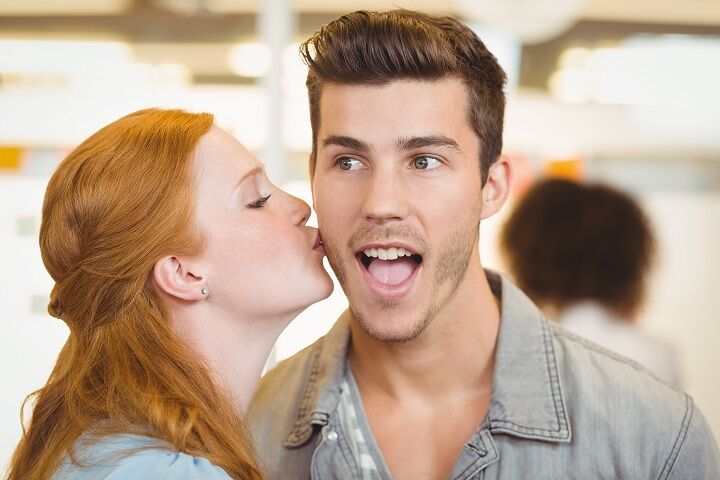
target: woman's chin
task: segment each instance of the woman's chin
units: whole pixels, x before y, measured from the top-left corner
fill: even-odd
[[[326,290],[324,294],[318,301],[326,299],[333,293],[334,289],[335,286],[333,281],[329,274],[326,271],[325,274]]]
[[[314,285],[313,291],[308,293],[308,303],[302,308],[302,312],[314,304],[326,299],[330,297],[334,290],[334,284],[329,275],[325,273],[324,278]]]
[[[328,298],[333,293],[335,285],[332,278],[325,268],[321,263],[317,272],[313,271],[313,278],[308,280],[306,284],[308,287],[308,297],[310,300],[306,308],[313,304]]]
[[[311,306],[330,297],[334,290],[334,284],[330,276],[323,270],[323,278],[315,279],[312,283],[308,282],[307,284],[309,288],[307,297],[308,301],[298,312],[298,315]],[[311,287],[313,291],[309,291]]]

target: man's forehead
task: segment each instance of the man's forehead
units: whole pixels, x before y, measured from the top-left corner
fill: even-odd
[[[321,110],[333,106],[338,102],[348,102],[352,104],[359,100],[366,102],[375,100],[379,101],[390,99],[398,101],[411,101],[415,103],[434,99],[440,96],[444,98],[454,98],[461,101],[467,97],[467,88],[463,81],[453,77],[433,81],[427,80],[401,79],[379,84],[342,84],[332,83],[321,86],[320,105]]]
[[[403,80],[396,80],[383,85],[355,84],[342,85],[332,84],[324,86],[319,105],[320,131],[324,134],[343,134],[348,132],[336,131],[345,128],[345,124],[352,125],[353,131],[366,121],[368,127],[379,121],[391,121],[397,125],[404,123],[413,124],[434,124],[465,119],[467,97],[465,85],[459,80],[453,78],[435,81]],[[404,136],[435,134],[438,132],[425,132],[407,131]],[[328,132],[331,127],[334,132]]]

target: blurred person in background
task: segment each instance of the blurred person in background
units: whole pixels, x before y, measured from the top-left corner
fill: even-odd
[[[625,193],[604,185],[583,184],[563,179],[548,179],[537,182],[520,199],[501,231],[501,248],[513,277],[524,291],[555,320],[569,330],[639,363],[672,386],[681,387],[681,377],[677,352],[671,344],[644,333],[636,323],[645,293],[647,280],[655,256],[655,240],[649,220],[636,201]]]
[[[499,274],[483,269],[479,247],[479,225],[501,208],[509,192],[513,166],[502,152],[505,73],[472,29],[455,19],[402,10],[383,12],[353,12],[328,23],[300,47],[309,69],[307,79],[313,140],[310,167],[314,206],[328,259],[350,303],[326,336],[273,369],[263,377],[246,416],[269,478],[449,479],[594,478],[653,479],[719,478],[720,470],[717,448],[706,421],[689,396],[671,388],[629,362],[551,325],[521,290]]]
[[[118,478],[149,479],[263,479],[242,417],[276,337],[299,312],[332,292],[332,282],[322,265],[323,252],[316,229],[305,226],[310,212],[308,205],[273,186],[261,165],[234,137],[213,125],[213,115],[151,109],[132,113],[102,128],[70,153],[50,179],[45,195],[40,236],[41,257],[54,282],[48,312],[66,323],[71,331],[46,385],[32,395],[32,416],[13,457],[8,476],[11,480]]]

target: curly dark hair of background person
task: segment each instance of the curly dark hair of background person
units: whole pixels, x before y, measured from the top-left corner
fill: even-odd
[[[586,185],[563,179],[547,179],[537,183],[527,191],[517,204],[501,231],[501,250],[517,283],[537,304],[559,309],[582,300],[594,300],[621,314],[626,314],[639,306],[643,298],[646,275],[652,265],[655,254],[655,240],[648,218],[635,200],[625,193],[604,185]]]

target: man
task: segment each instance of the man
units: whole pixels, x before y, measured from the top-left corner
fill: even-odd
[[[704,418],[686,395],[666,387],[635,365],[549,325],[536,308],[512,283],[482,268],[478,245],[479,222],[498,211],[508,195],[512,165],[501,154],[505,74],[475,34],[456,20],[402,10],[383,13],[354,12],[328,24],[300,47],[309,66],[308,80],[313,138],[310,166],[315,207],[327,255],[351,305],[326,336],[271,371],[264,379],[247,414],[261,459],[271,479],[608,478],[719,478],[717,450]]]

